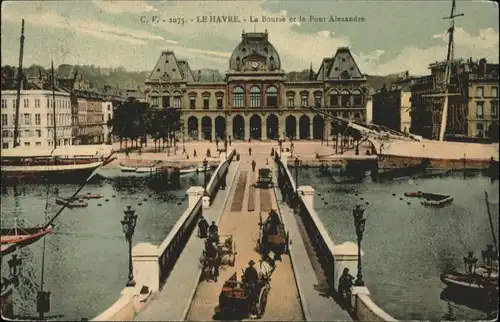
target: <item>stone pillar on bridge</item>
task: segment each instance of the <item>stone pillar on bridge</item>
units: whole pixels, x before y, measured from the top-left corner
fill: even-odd
[[[356,243],[348,241],[338,245],[335,245],[333,249],[333,254],[335,262],[334,267],[334,286],[335,290],[338,290],[339,280],[345,267],[349,269],[349,274],[356,278],[358,272],[357,268],[358,258],[358,246]],[[361,257],[365,254],[361,251]]]
[[[313,208],[314,208],[314,188],[311,186],[299,186],[298,189],[299,195],[302,196],[303,201],[309,205]]]
[[[159,277],[160,272],[158,260],[158,246],[148,243],[137,243],[132,250],[132,258],[134,279],[139,290],[144,286],[147,286],[151,292],[159,292]]]
[[[188,196],[188,207],[190,208],[194,207],[200,198],[201,197],[203,196],[203,191],[204,191],[203,187],[195,186],[191,186],[186,192],[186,193]]]

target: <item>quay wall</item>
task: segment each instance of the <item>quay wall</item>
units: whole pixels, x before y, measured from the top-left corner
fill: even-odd
[[[131,321],[140,310],[161,290],[181,253],[194,230],[202,212],[204,190],[203,187],[190,187],[186,192],[188,196],[188,206],[164,240],[159,246],[148,243],[138,243],[132,250],[132,256],[134,276],[137,286],[124,288],[119,299],[92,321]],[[207,184],[206,190],[211,202],[221,187],[225,186],[227,172],[235,154],[233,149],[226,155],[222,153],[219,165],[215,170],[210,180]]]
[[[308,236],[315,249],[328,283],[334,295],[337,291],[339,279],[344,268],[348,268],[351,275],[356,276],[357,272],[358,248],[357,244],[350,242],[346,242],[342,244],[335,244],[331,238],[314,208],[314,189],[310,186],[301,186],[297,187],[294,178],[287,165],[290,154],[283,153],[281,157],[276,156],[275,160],[278,167],[278,185],[281,189],[284,199],[292,208],[296,210],[304,225]],[[386,321],[397,321],[372,301],[369,291],[366,287],[354,287],[352,293],[352,305],[359,320]]]

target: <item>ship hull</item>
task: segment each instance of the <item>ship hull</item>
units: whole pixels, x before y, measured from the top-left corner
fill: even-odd
[[[378,163],[379,169],[399,169],[411,167],[424,166],[428,170],[475,170],[490,169],[498,166],[499,152],[498,144],[485,144],[423,140],[419,141],[398,139],[390,138],[391,139],[370,138],[369,140],[373,145],[378,158]]]
[[[57,182],[64,183],[80,183],[85,180],[98,168],[102,165],[102,162],[96,162],[92,163],[79,165],[38,166],[2,166],[1,173],[2,183],[16,183],[25,182],[34,183],[43,182],[41,183],[49,182],[53,183]]]

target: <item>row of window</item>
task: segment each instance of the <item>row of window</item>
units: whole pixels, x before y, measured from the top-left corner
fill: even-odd
[[[59,109],[69,109],[71,108],[71,104],[69,100],[70,99],[56,99],[56,108]],[[1,108],[5,109],[8,108],[8,100],[6,99],[1,99]],[[49,99],[43,100],[46,101],[46,107],[49,108],[53,108],[53,99],[47,98]],[[41,106],[41,99],[35,98],[34,101],[34,105],[32,105],[36,108],[40,108]],[[24,100],[23,98],[23,107],[25,108],[29,108],[30,106],[30,99],[25,98]],[[17,99],[12,99],[12,108],[16,108],[16,103]]]
[[[26,129],[24,130],[18,130],[18,133],[19,137],[23,138],[34,137],[42,137],[43,131],[42,129]],[[58,129],[57,131],[57,135],[67,137],[71,136],[71,129]],[[11,130],[2,130],[2,137],[6,138],[13,137],[15,131]],[[53,129],[48,129],[46,134],[48,137],[52,137],[54,132],[53,133]]]
[[[498,101],[496,100],[490,102],[491,106],[491,117],[495,118],[499,116],[499,110]],[[476,102],[476,117],[479,118],[483,118],[484,116],[484,102]]]
[[[23,142],[23,146],[28,147],[33,146],[32,143],[34,143],[34,146],[42,146],[42,142],[36,141],[38,142]],[[70,142],[72,142],[68,139],[63,139],[65,140],[58,140],[58,146],[64,146],[71,145]],[[2,149],[8,149],[10,146],[9,142],[2,142]],[[48,141],[48,145],[51,146],[53,145],[53,141]]]
[[[56,114],[56,120],[57,124],[67,125],[71,125],[71,114],[67,113],[68,114]],[[23,113],[19,115],[21,125],[33,125],[33,117],[32,119],[33,114],[29,113]],[[8,118],[8,114],[1,114],[1,126],[9,126]],[[47,113],[46,115],[47,125],[50,126],[54,124],[53,113]],[[41,114],[36,112],[34,119],[34,125],[41,125]],[[12,114],[12,126],[16,125],[15,124],[15,114]]]
[[[475,97],[478,98],[484,98],[484,87],[477,87],[476,89],[476,93]],[[491,90],[491,97],[496,98],[498,98],[498,87],[492,87]]]

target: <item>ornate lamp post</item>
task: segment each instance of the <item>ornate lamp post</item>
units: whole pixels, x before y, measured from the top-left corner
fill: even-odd
[[[206,158],[203,160],[204,174],[204,194],[206,197],[207,193],[206,189],[207,187],[207,168],[208,162]]]
[[[467,274],[472,274],[475,272],[476,266],[478,259],[473,256],[473,252],[469,251],[471,252],[468,252],[468,256],[463,258],[464,260],[465,270]]]
[[[134,234],[138,216],[135,212],[131,207],[131,205],[127,205],[124,211],[124,216],[121,222],[124,234],[129,245],[129,272],[128,281],[126,285],[128,287],[132,287],[136,284],[134,280],[133,272],[132,259],[132,238]]]
[[[496,254],[494,250],[493,251],[493,246],[492,244],[488,244],[486,250],[482,250],[482,256],[483,262],[488,273],[488,276],[490,276],[492,272],[493,266],[493,261],[495,260]]]
[[[294,161],[295,171],[295,177],[296,191],[298,191],[298,174],[300,162],[301,161],[297,158],[296,157]]]
[[[361,243],[363,235],[365,228],[366,218],[363,217],[365,209],[362,209],[360,205],[356,205],[356,207],[353,211],[354,222],[356,230],[357,239],[358,247],[358,263],[357,267],[358,271],[357,274],[357,278],[354,284],[356,286],[365,286],[364,282],[362,278],[362,274],[361,251]]]

